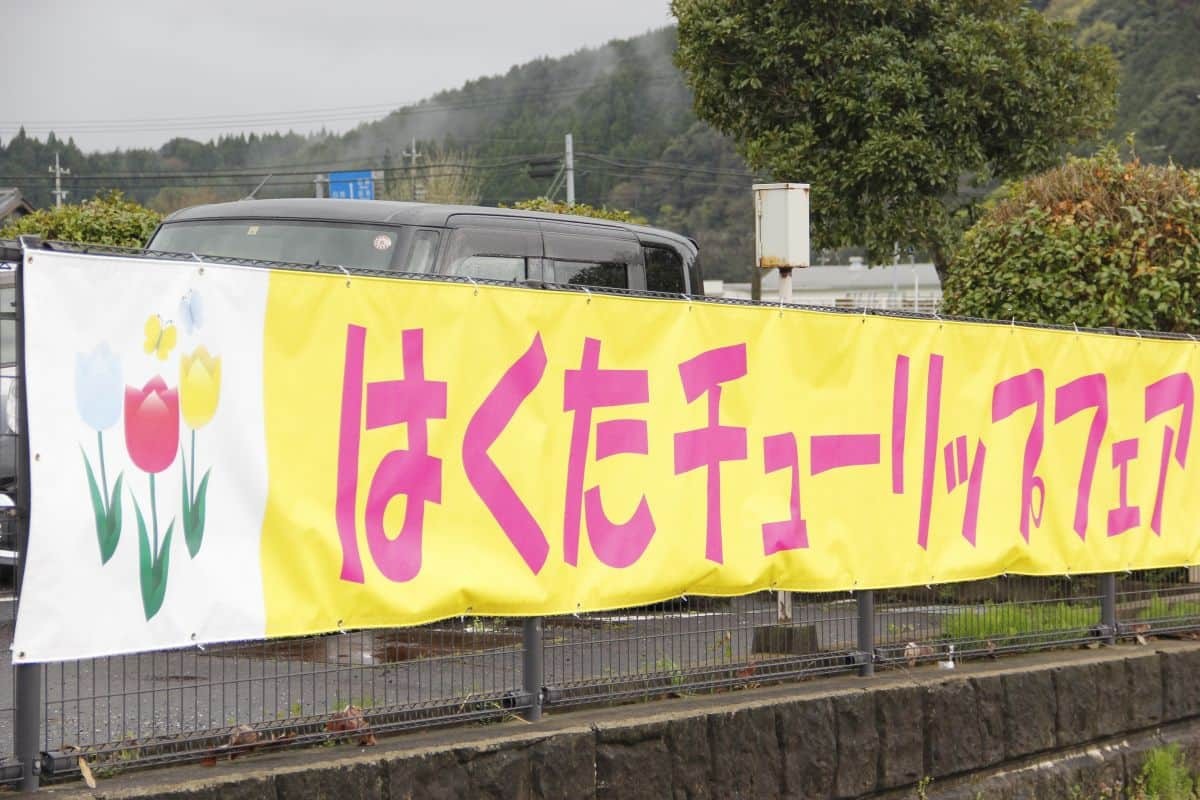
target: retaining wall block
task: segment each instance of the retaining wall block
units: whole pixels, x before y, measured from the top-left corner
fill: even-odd
[[[260,800],[264,797],[277,797],[277,790],[274,776],[261,777],[189,787],[173,791],[159,792],[153,795],[159,800]],[[105,798],[104,784],[102,781],[98,790],[92,792],[92,796],[98,800]]]
[[[665,722],[657,721],[649,723],[596,728],[595,796],[602,800],[619,800],[634,799],[659,800],[672,795],[672,771],[667,767],[670,755],[666,738],[668,727]]]
[[[711,786],[711,759],[708,732],[708,722],[706,717],[695,716],[672,720],[668,723],[667,742],[672,761],[673,800],[709,800],[714,797]]]
[[[1056,698],[1052,673],[1046,669],[1022,673],[1005,673],[1001,679],[1004,691],[1007,740],[1005,752],[1007,758],[1011,759],[1051,749],[1055,746],[1056,712]]]
[[[974,687],[976,699],[977,718],[980,731],[980,752],[981,766],[989,766],[1004,762],[1007,746],[1004,685],[1000,675],[971,678],[970,682]]]
[[[975,769],[989,760],[984,757],[981,729],[977,719],[977,704],[974,686],[969,681],[955,680],[927,687],[925,691],[927,760],[928,773],[934,779]]]
[[[1128,695],[1128,727],[1139,728],[1147,728],[1160,724],[1163,720],[1163,699],[1162,660],[1158,653],[1148,653],[1144,655],[1125,658],[1126,674],[1126,691]]]
[[[890,688],[876,693],[876,716],[879,735],[879,789],[887,789],[914,784],[925,775],[924,713],[920,686]]]
[[[1097,664],[1097,691],[1100,696],[1097,707],[1096,736],[1103,738],[1127,731],[1130,727],[1131,707],[1131,698],[1125,660],[1109,660]]]
[[[466,764],[467,772],[470,779],[470,788],[467,796],[481,800],[526,800],[534,797],[532,786],[532,768],[529,747],[510,747],[503,749],[476,751]]]
[[[781,750],[785,796],[818,800],[825,800],[832,796],[837,762],[838,741],[833,702],[830,698],[821,697],[780,704],[776,709],[777,734]]]
[[[714,798],[777,798],[781,796],[782,782],[782,762],[776,730],[775,708],[768,706],[759,708],[737,710],[731,713],[710,714],[707,718],[712,761],[711,778],[711,793]]]
[[[596,758],[595,735],[590,732],[572,733],[561,733],[539,741],[529,748],[530,780],[533,796],[537,798],[593,798],[596,790]]]
[[[874,790],[878,783],[878,752],[880,737],[876,724],[875,693],[868,691],[860,691],[836,696],[833,700],[837,738],[837,759],[834,784],[835,796],[839,798],[854,798]]]
[[[1058,747],[1070,747],[1093,740],[1098,736],[1101,704],[1113,702],[1103,689],[1103,672],[1101,663],[1082,663],[1068,668],[1058,667],[1053,669],[1057,711],[1055,728]]]
[[[371,800],[384,796],[387,778],[385,767],[381,761],[368,763],[334,764],[324,768],[277,774],[275,783],[278,797],[301,797],[307,800]]]
[[[391,800],[455,800],[461,796],[464,788],[470,785],[466,767],[460,762],[456,751],[438,751],[391,759],[387,762],[386,769],[390,796]]]
[[[1162,668],[1164,722],[1172,722],[1188,718],[1200,714],[1200,680],[1195,679],[1200,673],[1200,651],[1160,652]]]

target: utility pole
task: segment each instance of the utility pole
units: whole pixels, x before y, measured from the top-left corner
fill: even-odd
[[[410,180],[411,200],[417,201],[416,182],[416,168],[417,158],[423,155],[417,151],[416,140],[414,136],[411,141],[411,149],[402,152],[402,156],[410,159]]]
[[[59,155],[56,151],[55,158],[55,163],[53,167],[49,167],[49,172],[55,175],[55,188],[51,193],[55,195],[56,201],[56,207],[61,207],[64,197],[69,193],[62,189],[61,182],[62,175],[66,174],[70,175],[70,170],[66,168],[61,168],[59,160]]]
[[[575,205],[574,163],[573,142],[573,137],[571,133],[567,133],[565,137],[565,158],[564,162],[566,181],[567,205]]]

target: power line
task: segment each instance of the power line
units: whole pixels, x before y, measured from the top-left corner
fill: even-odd
[[[74,176],[74,181],[137,180],[184,179],[238,178],[261,178],[262,174],[268,172],[281,176],[310,176],[330,171],[319,167],[285,171],[265,166],[252,168],[242,168],[238,171],[151,172],[127,173],[98,173]],[[454,168],[464,170],[489,170],[512,166],[524,167],[530,160],[545,156],[547,154],[521,154],[484,162],[465,161],[461,162],[436,162],[434,168]],[[387,168],[365,165],[361,168],[386,173],[407,173],[414,169],[427,169],[428,167],[399,166]],[[0,180],[11,181],[33,181],[45,179],[41,174],[23,175],[0,175]],[[353,159],[346,162],[363,165],[363,160]]]
[[[376,106],[346,107],[330,111],[312,110],[296,112],[274,112],[262,114],[163,118],[135,118],[120,120],[88,120],[20,123],[13,121],[0,121],[0,132],[9,133],[23,128],[28,132],[55,132],[54,127],[65,128],[73,133],[159,132],[188,128],[192,130],[213,130],[233,127],[252,128],[363,119],[367,116],[399,114],[409,116],[481,109],[507,105],[530,98],[550,99],[579,94],[603,85],[605,78],[588,83],[542,89],[528,88],[489,98],[440,103],[425,101],[404,105],[380,104]],[[652,73],[640,82],[644,85],[682,82],[679,73]],[[346,113],[349,108],[375,108],[373,112]]]

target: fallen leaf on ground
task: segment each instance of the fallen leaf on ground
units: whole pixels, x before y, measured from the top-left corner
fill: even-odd
[[[335,733],[357,733],[357,743],[362,746],[375,745],[377,741],[365,719],[362,709],[353,705],[348,705],[340,711],[334,713],[326,725],[326,730]]]
[[[81,757],[78,761],[79,768],[84,782],[89,789],[97,789],[97,782],[87,761]]]

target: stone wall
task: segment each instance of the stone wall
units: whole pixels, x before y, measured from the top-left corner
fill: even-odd
[[[314,749],[248,757],[214,767],[167,770],[104,782],[88,797],[260,798],[544,798],[651,799],[916,797],[919,793],[934,799],[1102,797],[1137,774],[1144,752],[1164,740],[1181,740],[1192,754],[1200,748],[1200,646],[1166,641],[1152,647],[1127,646],[1016,657],[961,666],[952,672],[930,668],[884,672],[871,679],[845,677],[745,691],[554,715],[534,724],[522,722],[403,735],[371,748]],[[54,788],[49,793],[74,793],[74,788]]]

